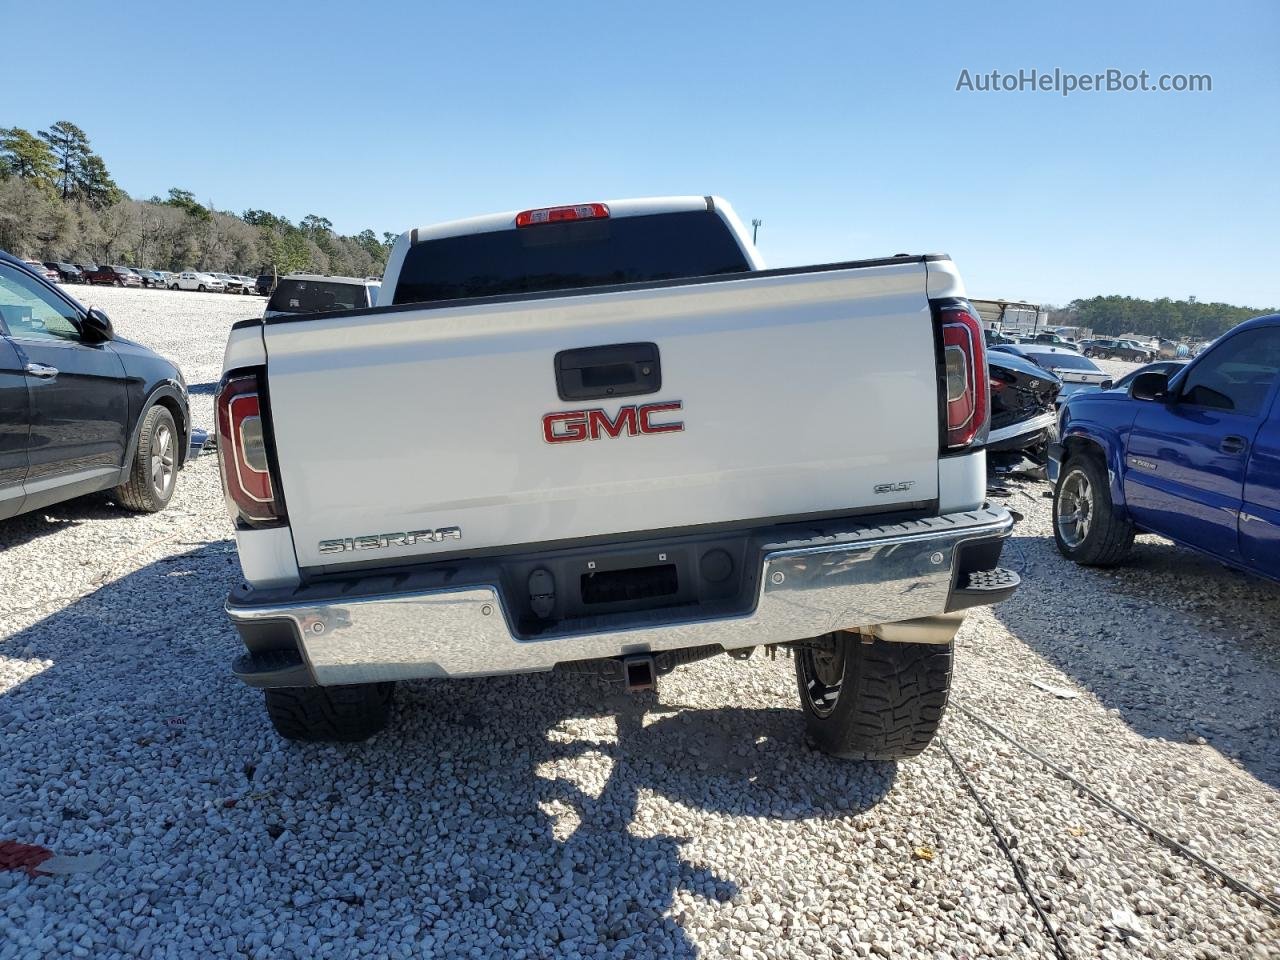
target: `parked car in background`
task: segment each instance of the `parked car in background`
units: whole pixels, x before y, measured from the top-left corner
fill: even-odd
[[[142,287],[142,278],[128,267],[119,265],[99,266],[85,274],[85,281],[90,284],[111,285],[119,287]]]
[[[1030,342],[1074,348],[1076,347],[1075,341],[1052,332],[1042,332],[1034,335]]]
[[[223,272],[212,271],[209,275],[223,282],[223,292],[232,293],[237,293],[241,292],[241,282],[233,275]]]
[[[142,268],[133,268],[133,272],[137,274],[140,278],[144,287],[151,288],[163,288],[166,284],[164,276],[158,271]]]
[[[173,275],[169,279],[169,290],[185,290],[222,292],[225,286],[224,282],[211,274],[192,270],[187,270]]]
[[[83,283],[83,272],[74,264],[62,261],[52,261],[50,262],[44,262],[44,266],[53,270],[57,273],[59,282],[64,283]]]
[[[22,261],[30,268],[39,275],[52,282],[58,282],[59,276],[56,269],[48,267],[39,261],[29,259]]]
[[[269,273],[261,273],[256,277],[255,286],[257,294],[263,296],[270,296],[274,289],[277,279],[275,274]]]
[[[1139,374],[1155,372],[1163,373],[1171,377],[1185,365],[1187,360],[1159,360],[1134,369],[1115,381],[1111,389],[1126,389]]]
[[[1104,359],[1110,357],[1110,352],[1118,346],[1119,341],[1109,338],[1093,338],[1079,341],[1076,346],[1083,356]]]
[[[114,334],[110,321],[100,310],[89,310],[17,259],[0,251],[0,412],[0,519],[93,492],[112,489],[115,502],[131,510],[154,512],[168,505],[187,454],[190,431],[186,382],[175,365],[152,351]]]
[[[1145,363],[1153,359],[1153,352],[1132,340],[1109,338],[1097,338],[1080,341],[1076,346],[1084,356],[1106,359],[1115,359]]]
[[[301,314],[366,308],[376,305],[380,283],[360,278],[297,274],[285,276],[280,279],[265,308],[264,318],[287,314]]]
[[[1241,323],[1172,376],[1157,370],[1134,376],[1127,389],[1072,396],[1062,408],[1060,440],[1050,448],[1050,477],[1056,481],[1053,510],[1055,541],[1063,555],[1083,565],[1112,565],[1126,559],[1136,531],[1154,532],[1236,567],[1280,581],[1280,347],[1280,313]]]
[[[1112,378],[1099,368],[1092,361],[1071,348],[1039,343],[1018,345],[997,345],[991,352],[1006,352],[1023,357],[1057,377],[1061,383],[1057,399],[1059,404],[1068,397],[1083,390],[1108,389],[1112,384]]]
[[[1020,342],[1018,338],[993,330],[984,328],[984,339],[988,347],[1000,344],[1008,344]]]
[[[990,430],[987,447],[989,453],[1019,450],[1036,450],[1044,447],[1050,431],[1056,437],[1057,410],[1055,404],[1062,383],[1057,376],[1028,359],[1010,352],[992,350],[987,355],[990,384]]]
[[[1112,358],[1134,362],[1147,363],[1154,359],[1154,352],[1131,340],[1119,339],[1112,354]]]

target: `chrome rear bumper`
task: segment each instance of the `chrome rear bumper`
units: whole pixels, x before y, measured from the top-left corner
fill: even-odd
[[[330,685],[432,677],[460,677],[550,670],[562,663],[715,645],[730,649],[805,639],[836,630],[922,620],[1005,598],[1017,587],[1017,576],[1003,571],[1004,580],[990,578],[992,562],[981,570],[961,569],[962,546],[986,541],[998,558],[1000,541],[1009,535],[1013,520],[1004,508],[986,508],[886,526],[856,526],[833,536],[769,543],[763,547],[757,601],[748,613],[717,618],[680,616],[681,610],[659,610],[633,615],[623,626],[525,638],[514,632],[497,580],[441,588],[416,585],[412,574],[303,586],[282,598],[277,591],[267,600],[246,587],[233,592],[225,607],[251,648],[250,633],[270,625],[287,627],[298,648],[242,657],[234,672],[253,686]],[[904,632],[912,640],[937,635],[935,619],[932,631]]]

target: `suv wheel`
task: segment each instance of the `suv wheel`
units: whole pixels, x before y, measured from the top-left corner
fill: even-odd
[[[148,409],[142,425],[129,479],[126,483],[114,488],[115,501],[130,510],[141,512],[158,512],[167,506],[174,493],[180,452],[179,448],[180,438],[172,414],[164,407],[158,404]]]
[[[888,760],[910,758],[922,752],[932,740],[942,720],[948,696],[954,644],[891,643],[849,631],[840,631],[795,645],[795,658],[798,688],[809,738],[821,751],[843,759]]]
[[[1054,491],[1053,503],[1054,535],[1057,547],[1064,556],[1082,565],[1109,566],[1122,562],[1130,551],[1135,533],[1133,525],[1119,515],[1112,501],[1107,471],[1097,458],[1089,455],[1075,455],[1070,458],[1063,468]]]
[[[206,286],[202,283],[197,285],[197,290],[200,292],[206,292]]]
[[[325,687],[280,688],[264,690],[267,713],[276,731],[286,739],[313,742],[357,742],[365,740],[384,729],[389,719],[394,696],[395,682],[384,682]]]

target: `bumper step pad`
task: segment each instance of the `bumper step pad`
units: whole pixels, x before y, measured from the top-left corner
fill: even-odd
[[[1020,583],[1020,576],[1012,570],[997,567],[988,570],[972,571],[965,575],[952,594],[949,610],[958,610],[980,605],[988,605],[1000,602],[1010,597],[1017,589]]]

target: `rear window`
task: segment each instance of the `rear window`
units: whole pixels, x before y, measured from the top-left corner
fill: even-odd
[[[545,225],[424,241],[412,246],[404,258],[393,302],[415,303],[745,272],[751,268],[728,226],[712,211],[693,211]]]
[[[368,307],[363,285],[347,284],[321,280],[286,280],[279,282],[267,305],[267,310],[289,313],[305,313],[358,309]]]
[[[1082,370],[1092,372],[1100,372],[1099,368],[1088,359],[1078,355],[1066,353],[1028,352],[1028,356],[1043,367],[1050,368],[1056,367],[1061,369]]]

